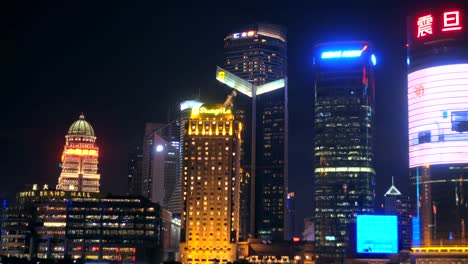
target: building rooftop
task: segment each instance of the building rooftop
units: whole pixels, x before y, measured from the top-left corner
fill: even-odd
[[[72,124],[69,129],[67,134],[70,135],[78,135],[91,136],[95,136],[94,130],[93,128],[88,121],[85,120],[85,117],[82,112],[82,114],[80,114],[79,119]]]
[[[388,190],[384,195],[385,196],[391,195],[396,196],[402,195],[400,191],[394,186],[394,180],[392,176],[392,184],[390,188]]]

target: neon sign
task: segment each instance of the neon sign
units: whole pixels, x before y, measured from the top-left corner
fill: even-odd
[[[368,46],[366,44],[362,49],[346,50],[345,50],[325,51],[321,53],[321,58],[323,59],[342,58],[349,58],[360,57],[363,51],[367,50]]]
[[[94,194],[89,192],[71,191],[50,190],[46,190],[40,191],[31,190],[31,191],[20,192],[19,195],[20,198],[29,197],[53,197],[82,198],[88,198],[97,197],[100,195],[98,194]]]
[[[344,57],[348,58],[355,57],[360,57],[362,52],[361,50],[344,50],[342,51],[328,51],[322,52],[321,57],[323,59],[336,58],[340,58]]]
[[[432,35],[433,33],[432,25],[433,23],[433,17],[430,15],[425,15],[427,16],[419,17],[417,22],[418,28],[418,33],[417,38],[425,36],[429,34]]]
[[[90,149],[92,150],[86,149],[66,149],[65,154],[71,155],[86,156],[98,156],[98,154],[97,150]]]
[[[445,12],[443,15],[444,19],[444,27],[442,30],[442,31],[446,31],[461,30],[460,21],[460,16],[459,11],[453,11],[449,12]]]
[[[253,37],[255,35],[255,31],[251,31],[253,30],[246,32],[236,33],[232,34],[232,37],[235,39],[249,37]]]
[[[418,17],[416,24],[417,24],[417,38],[425,37],[434,34],[434,29],[438,24],[435,22],[439,23],[437,19],[430,14]],[[442,28],[440,28],[441,32],[454,31],[458,31],[462,29],[461,22],[461,16],[459,10],[452,11],[447,11],[442,14],[441,21],[443,21]]]
[[[208,109],[204,107],[200,107],[202,108],[199,108],[199,113],[202,114],[212,114],[216,116],[220,114],[231,114],[231,109],[227,109],[224,107],[219,108],[215,109]]]

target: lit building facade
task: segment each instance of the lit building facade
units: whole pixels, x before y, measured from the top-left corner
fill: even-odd
[[[99,150],[95,143],[96,143],[96,138],[93,127],[85,119],[84,115],[82,113],[77,120],[71,125],[66,136],[65,135],[66,140],[62,156],[62,171],[59,178],[57,186],[58,190],[92,192],[100,192],[100,174],[97,173],[98,167],[98,160]]]
[[[445,247],[467,245],[466,236],[468,221],[468,209],[467,205],[468,193],[468,39],[467,29],[468,11],[463,5],[453,5],[444,3],[430,8],[422,8],[411,14],[407,21],[407,51],[408,83],[407,87],[408,103],[408,131],[410,179],[413,185],[412,191],[413,213],[413,246],[426,248],[434,246]]]
[[[371,213],[374,209],[374,193],[375,181],[373,137],[374,102],[374,67],[376,60],[369,42],[353,42],[327,43],[316,45],[316,55],[313,61],[316,67],[315,88],[315,116],[314,159],[315,235],[317,258],[317,263],[342,263],[346,255],[346,250],[349,243],[349,226],[355,223],[357,213]]]
[[[189,119],[184,130],[183,190],[183,201],[181,225],[182,229],[181,234],[180,255],[182,263],[211,263],[215,261],[222,263],[232,262],[236,260],[236,244],[238,240],[239,218],[240,180],[239,176],[240,164],[240,148],[242,124],[236,121],[230,109],[222,105],[213,107],[205,105],[198,108],[193,108]]]
[[[287,54],[286,31],[281,26],[266,24],[257,24],[247,30],[230,34],[224,39],[224,60],[222,72],[229,72],[250,85],[243,87],[223,82],[239,92],[236,101],[235,113],[236,119],[245,124],[242,147],[242,160],[241,209],[242,214],[240,236],[241,240],[245,240],[251,235],[267,240],[283,240],[286,236],[286,201],[288,168],[287,164],[288,152],[288,91],[284,81],[287,75]],[[283,80],[283,85],[277,86],[267,85],[279,80]]]
[[[191,112],[193,108],[199,108],[203,103],[199,101],[195,100],[187,100],[180,103],[179,108],[180,109],[179,116],[177,120],[179,128],[179,154],[178,169],[179,173],[177,181],[176,188],[174,194],[173,204],[178,207],[178,211],[173,211],[173,217],[177,218],[179,222],[181,218],[182,208],[182,193],[184,178],[183,172],[184,154],[184,141],[185,139],[184,134],[187,132],[185,131],[188,122],[191,116]]]
[[[30,243],[33,233],[34,225],[32,225],[32,211],[27,208],[21,208],[13,206],[6,206],[0,209],[0,256],[5,256],[21,258],[29,258],[31,251]]]
[[[119,196],[112,196],[102,197],[100,193],[56,190],[49,190],[44,188],[28,190],[18,193],[16,202],[8,211],[3,213],[5,220],[2,226],[0,246],[3,255],[31,258],[50,259],[58,260],[66,258],[102,261],[123,261],[157,263],[168,260],[176,260],[178,239],[174,239],[180,229],[180,223],[173,221],[170,212],[163,209],[158,205],[145,199]]]
[[[162,261],[162,256],[157,255],[160,244],[162,227],[161,214],[161,208],[156,204],[139,199],[123,197],[107,197],[99,199],[74,199],[63,204],[66,209],[65,213],[66,219],[65,237],[67,238],[66,251],[73,260],[78,258],[92,260],[125,261],[132,261],[143,260],[150,261],[157,260]]]

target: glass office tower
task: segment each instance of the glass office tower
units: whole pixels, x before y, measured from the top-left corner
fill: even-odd
[[[277,25],[265,24],[257,24],[246,29],[228,35],[224,40],[224,58],[223,69],[251,83],[254,90],[259,87],[256,92],[240,90],[236,98],[235,111],[236,119],[246,125],[243,136],[241,164],[242,168],[241,199],[241,221],[240,240],[246,240],[249,234],[265,240],[283,240],[285,236],[286,214],[287,177],[288,173],[287,158],[288,147],[287,138],[288,117],[287,90],[287,85],[280,88],[270,88],[262,90],[259,86],[285,78],[287,74],[286,33],[285,29]]]
[[[368,213],[373,212],[374,204],[374,181],[375,173],[373,161],[374,154],[373,141],[374,95],[374,67],[376,60],[369,43],[362,41],[357,42],[327,43],[316,45],[316,55],[313,61],[316,67],[315,84],[315,128],[314,163],[315,203],[315,235],[317,258],[317,263],[343,263],[345,257],[349,239],[349,227],[354,223],[358,213]]]

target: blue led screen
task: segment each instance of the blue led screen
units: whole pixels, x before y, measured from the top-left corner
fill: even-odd
[[[398,253],[398,223],[396,215],[358,215],[356,220],[357,224],[357,244],[357,253],[371,254],[384,253]]]

